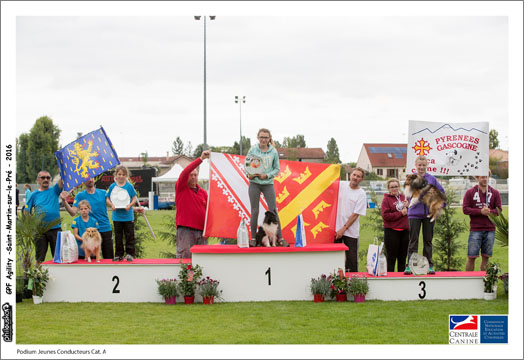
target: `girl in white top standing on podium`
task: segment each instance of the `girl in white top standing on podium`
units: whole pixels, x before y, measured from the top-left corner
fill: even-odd
[[[115,181],[109,188],[106,193],[106,202],[112,209],[112,217],[115,235],[115,257],[112,261],[123,261],[124,251],[123,238],[125,234],[125,250],[127,254],[126,259],[128,261],[134,261],[135,252],[134,216],[132,206],[137,203],[137,194],[133,186],[128,181],[129,172],[126,166],[122,165],[118,165],[115,170]],[[125,207],[117,209],[111,200],[111,194],[116,188],[122,189],[128,193],[130,201]]]

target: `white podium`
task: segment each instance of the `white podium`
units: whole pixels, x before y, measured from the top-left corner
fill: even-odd
[[[223,301],[230,302],[253,301],[290,300],[313,300],[309,286],[312,278],[316,278],[323,274],[328,275],[339,268],[344,269],[346,245],[342,244],[313,244],[302,248],[288,247],[273,247],[239,248],[235,245],[198,245],[191,248],[194,264],[200,265],[203,269],[203,277],[207,276],[220,281],[220,287],[223,291]]]
[[[373,277],[368,275],[369,292],[365,299],[392,301],[398,300],[402,301],[407,300],[445,300],[468,299],[483,299],[483,294],[484,288],[483,283],[484,271],[470,272],[438,272],[434,275],[414,276],[413,275],[407,276],[402,273],[388,273],[388,277]],[[361,276],[366,273],[360,273]]]
[[[344,268],[344,252],[347,248],[342,244],[324,244],[322,245],[309,245],[304,248],[267,248],[263,247],[251,248],[239,248],[235,245],[206,245],[194,246],[191,250],[193,254],[192,263],[200,265],[203,269],[203,275],[220,281],[223,300],[227,302],[289,300],[303,300],[310,301],[313,297],[309,289],[311,278],[316,278],[323,274],[328,275],[339,268]],[[44,302],[163,302],[162,298],[157,292],[156,279],[171,278],[178,279],[181,263],[190,263],[191,259],[136,259],[132,262],[114,262],[104,259],[99,263],[82,260],[72,264],[56,264],[50,261],[41,264],[49,270],[51,279],[48,283],[43,299]],[[401,273],[390,273],[385,277],[375,277],[362,273],[350,273],[345,275],[367,276],[369,285],[367,300],[402,301],[409,300],[416,301],[458,299],[483,299],[483,279],[485,271],[475,272],[438,272],[434,275],[416,276],[406,276]],[[197,293],[195,302],[202,302],[201,298]],[[177,302],[182,302],[182,296],[178,296]]]
[[[191,259],[136,259],[131,262],[124,261],[116,262],[108,259],[104,259],[99,263],[93,260],[89,263],[83,259],[71,264],[56,264],[51,261],[43,263],[43,267],[49,269],[50,279],[43,297],[43,302],[163,302],[163,298],[158,293],[156,279],[171,278],[178,278],[181,262],[191,262]]]

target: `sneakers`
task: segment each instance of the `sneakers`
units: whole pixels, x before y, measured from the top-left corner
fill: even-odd
[[[435,271],[432,266],[430,266],[428,272],[429,275],[435,275]]]
[[[126,261],[131,262],[134,260],[133,256],[129,254],[126,256]]]
[[[404,275],[412,275],[412,273],[409,266],[406,266],[404,273]]]
[[[123,257],[119,256],[115,256],[112,261],[116,262],[117,261],[122,261],[123,259]]]

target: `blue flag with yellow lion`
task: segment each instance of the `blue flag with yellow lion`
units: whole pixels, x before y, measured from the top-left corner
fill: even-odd
[[[93,178],[100,174],[117,166],[120,162],[114,148],[102,126],[100,129],[95,130],[81,137],[55,153],[61,177],[64,183],[64,190],[69,191],[88,180],[89,178]]]

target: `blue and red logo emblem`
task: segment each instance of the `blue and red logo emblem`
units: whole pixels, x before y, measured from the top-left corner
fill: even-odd
[[[450,315],[449,320],[449,330],[479,330],[478,323],[478,315]]]

